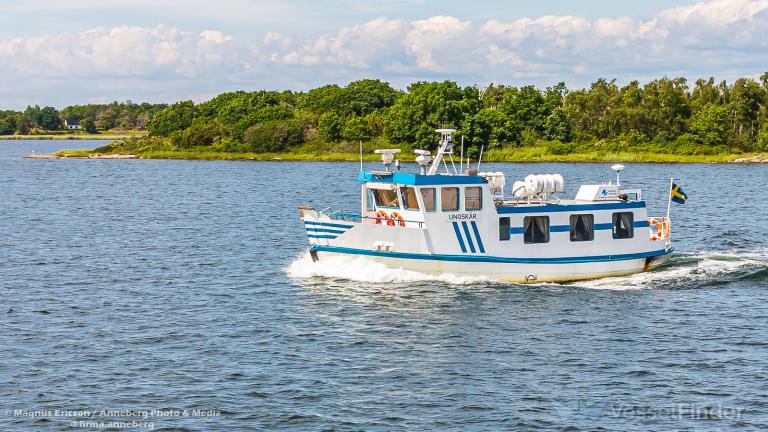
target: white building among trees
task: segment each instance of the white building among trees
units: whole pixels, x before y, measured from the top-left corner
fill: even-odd
[[[64,124],[65,124],[65,128],[69,130],[78,130],[82,128],[80,122],[80,120],[72,119],[65,119]]]

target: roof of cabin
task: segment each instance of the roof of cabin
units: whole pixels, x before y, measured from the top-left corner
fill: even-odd
[[[612,201],[594,202],[571,200],[562,200],[558,203],[536,204],[527,204],[511,205],[507,204],[497,207],[497,213],[501,214],[514,213],[533,213],[564,212],[587,211],[616,210],[642,208],[646,207],[645,201],[631,201],[627,202],[621,201]]]
[[[358,182],[378,182],[409,185],[445,185],[458,184],[462,185],[469,184],[481,184],[486,181],[480,176],[457,175],[428,175],[394,172],[387,173],[383,172],[377,172],[361,171],[358,176]]]

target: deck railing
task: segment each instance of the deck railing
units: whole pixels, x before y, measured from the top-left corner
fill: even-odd
[[[423,228],[425,222],[421,221],[408,220],[404,219],[377,217],[363,216],[363,215],[339,212],[324,213],[329,217],[334,220],[358,223],[380,223],[380,224],[400,226],[401,222],[408,224],[406,225],[415,224],[420,228]]]

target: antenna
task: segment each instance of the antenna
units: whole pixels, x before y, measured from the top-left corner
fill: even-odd
[[[386,171],[390,172],[390,166],[394,159],[394,154],[399,153],[401,149],[378,149],[374,151],[377,154],[381,154],[381,159]]]
[[[616,164],[612,166],[611,165],[611,169],[616,172],[616,178],[617,178],[616,182],[617,186],[621,186],[620,181],[620,172],[625,169],[625,166],[624,166],[620,164]]]
[[[414,153],[418,155],[415,160],[420,168],[420,174],[423,175],[426,173],[426,168],[429,164],[431,160],[430,152],[427,150],[414,150]]]
[[[480,169],[480,165],[482,160],[482,157],[484,149],[484,145],[482,145],[480,155],[478,161],[477,170],[479,173]]]
[[[462,134],[461,140],[461,144],[460,163],[460,173],[463,172],[463,162],[464,144],[464,137]]]
[[[362,173],[363,169],[363,149],[362,140],[360,140],[359,143],[360,161],[360,170]]]

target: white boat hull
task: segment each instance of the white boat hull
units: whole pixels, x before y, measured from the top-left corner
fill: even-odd
[[[332,256],[347,257],[362,256],[372,261],[381,263],[393,269],[402,269],[433,275],[447,274],[462,275],[475,277],[479,276],[494,281],[516,283],[565,282],[623,276],[652,270],[661,265],[668,259],[670,251],[663,255],[653,257],[608,261],[573,263],[500,263],[447,261],[436,259],[415,259],[377,255],[367,255],[342,252],[321,251],[313,249],[313,254],[321,263],[324,257]]]

